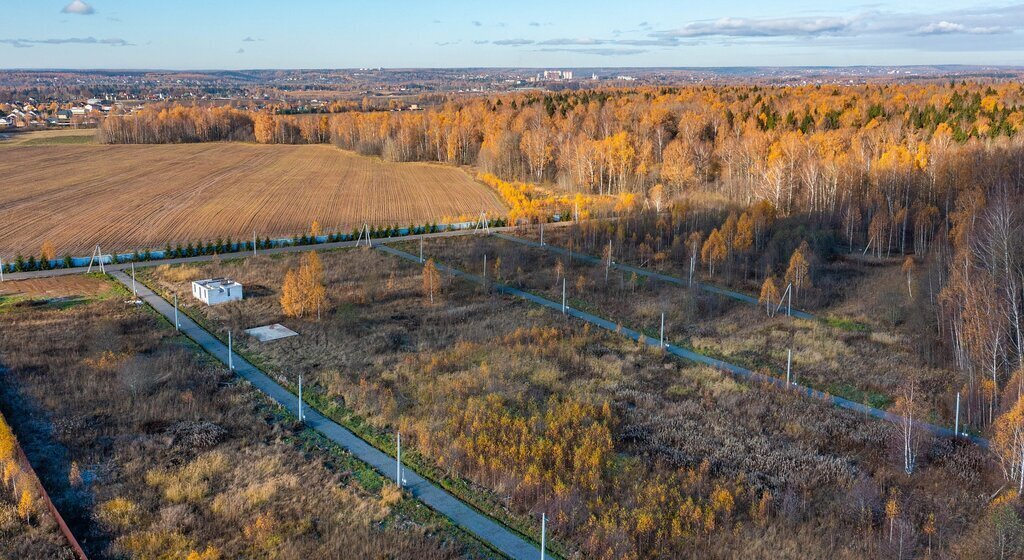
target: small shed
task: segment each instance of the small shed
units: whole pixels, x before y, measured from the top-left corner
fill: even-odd
[[[243,299],[243,288],[241,284],[230,279],[224,278],[215,278],[211,279],[200,280],[192,282],[192,292],[194,297],[208,305],[215,305],[232,301]]]

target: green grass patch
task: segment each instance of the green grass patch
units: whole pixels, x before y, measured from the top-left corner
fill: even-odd
[[[830,384],[821,389],[827,393],[882,410],[886,410],[894,403],[892,398],[884,394],[868,390],[863,390],[855,387],[847,383]]]
[[[832,316],[828,316],[824,320],[827,325],[849,332],[858,332],[865,333],[870,331],[870,328],[867,324],[845,318]]]
[[[77,145],[90,144],[94,143],[94,137],[91,133],[87,135],[76,135],[58,136],[34,138],[28,139],[18,144],[21,146],[39,146],[62,145]]]

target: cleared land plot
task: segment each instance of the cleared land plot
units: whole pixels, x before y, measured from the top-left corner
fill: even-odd
[[[147,146],[14,146],[0,152],[0,233],[0,253],[8,259],[16,253],[37,254],[45,239],[54,243],[59,254],[87,255],[98,242],[106,252],[163,247],[168,243],[186,243],[218,238],[251,239],[255,230],[261,238],[305,233],[314,219],[324,228],[349,231],[363,224],[408,226],[463,216],[478,216],[480,211],[505,213],[499,196],[458,168],[422,163],[392,163],[357,155],[326,146],[268,146],[232,143]]]
[[[491,295],[474,285],[445,278],[440,304],[429,305],[423,297],[421,267],[367,249],[323,253],[329,303],[322,321],[285,318],[280,312],[280,288],[286,269],[298,266],[299,255],[153,269],[144,273],[149,284],[185,298],[191,278],[227,275],[255,288],[245,300],[211,308],[189,302],[186,310],[219,334],[279,321],[302,335],[264,345],[239,335],[235,347],[279,379],[294,384],[301,373],[309,401],[377,443],[389,444],[399,428],[408,464],[449,479],[459,493],[493,515],[532,520],[543,510],[550,514],[548,528],[562,548],[589,558],[663,558],[759,556],[861,558],[891,552],[882,532],[886,491],[897,485],[912,524],[934,511],[946,524],[950,538],[963,532],[968,518],[998,486],[993,471],[977,447],[940,440],[922,442],[921,466],[912,478],[903,475],[896,427],[789,394],[735,382],[719,372],[678,361],[519,300]],[[730,492],[731,513],[711,507],[713,495]],[[767,492],[767,520],[758,521],[756,511]],[[926,539],[917,537],[903,546],[925,549]],[[450,250],[473,251],[465,239]],[[605,428],[610,437],[610,448],[603,448]]]
[[[567,304],[643,332],[656,341],[660,334],[661,313],[665,313],[665,340],[753,370],[784,378],[788,349],[793,349],[793,376],[800,383],[882,409],[890,407],[911,375],[917,376],[928,396],[926,408],[929,418],[943,425],[953,425],[955,388],[947,385],[952,373],[923,364],[904,335],[897,332],[849,330],[814,321],[779,316],[768,318],[763,308],[612,269],[606,279],[604,266],[575,259],[493,237],[479,237],[471,239],[432,239],[424,245],[424,256],[480,275],[485,253],[488,259],[488,277],[559,302],[562,296],[562,277],[566,278]],[[412,252],[418,251],[418,243],[396,243],[396,247]]]
[[[332,558],[342,551],[351,558],[379,557],[426,560],[493,557],[410,497],[404,497],[372,470],[304,428],[175,333],[169,325],[145,307],[127,306],[112,298],[65,310],[39,309],[0,314],[0,367],[4,368],[0,402],[54,501],[92,558]],[[7,541],[9,503],[0,497],[0,558],[61,559],[48,548],[4,548],[19,541]]]

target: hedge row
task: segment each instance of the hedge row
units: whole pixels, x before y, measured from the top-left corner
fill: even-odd
[[[162,253],[148,250],[131,254],[113,256],[114,263],[139,262],[220,254],[226,254],[253,251],[254,241],[236,242],[231,239],[218,238],[214,241],[172,245],[166,245]],[[334,232],[327,235],[324,241],[308,234],[282,240],[255,239],[256,250],[261,250],[286,246],[301,246],[353,240],[358,239],[362,233],[358,228],[349,233]],[[70,255],[66,255],[59,261],[50,261],[42,257],[30,256],[26,258],[19,254],[12,263],[4,263],[2,267],[5,273],[71,268],[75,267],[74,260]],[[396,225],[369,228],[370,237],[374,239],[428,233],[436,233],[451,228],[449,226],[432,223],[419,226],[412,225],[404,229]],[[488,225],[492,227],[501,227],[506,225],[505,218],[490,219]]]

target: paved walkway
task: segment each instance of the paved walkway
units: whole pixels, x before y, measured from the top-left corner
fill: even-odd
[[[564,248],[547,244],[541,245],[539,242],[495,232],[496,237],[512,242],[542,249],[562,255],[568,256],[572,259],[604,266],[604,260],[594,256],[579,252],[571,252]],[[689,282],[677,277],[625,264],[617,263],[613,260],[612,268],[659,280],[667,283],[687,287]],[[701,282],[694,282],[695,286],[704,291],[754,305],[760,305],[758,299],[749,295]],[[815,320],[818,318],[812,314],[796,309],[792,309],[791,316],[803,319]]]
[[[517,560],[532,560],[540,557],[540,549],[509,529],[474,509],[446,491],[410,470],[403,469],[406,489],[417,499],[452,520],[455,524],[476,536],[510,558]],[[395,459],[372,446],[348,430],[307,405],[303,407],[306,425],[352,453],[355,457],[371,466],[386,478],[393,480],[396,469]],[[257,368],[236,354],[233,358],[236,373],[294,415],[298,416],[298,398]],[[223,363],[228,362],[226,345],[181,312],[178,318],[182,332]],[[145,286],[138,283],[137,290],[140,298],[173,323],[175,313],[172,305]],[[113,271],[112,276],[130,289],[132,279],[121,271]]]
[[[896,423],[903,423],[904,417],[808,387],[792,383],[787,387],[784,379],[766,375],[674,345],[666,343],[665,352],[687,360],[707,365],[731,374],[740,379],[759,383],[770,384],[780,389],[793,391],[808,398],[826,401],[836,406],[876,418]],[[564,312],[568,315],[580,319],[609,331],[623,335],[635,341],[639,340],[643,333],[616,324],[601,317],[572,308],[568,306]],[[491,286],[499,292],[517,297],[562,313],[562,304],[516,288],[488,281]],[[435,262],[438,270],[454,276],[479,284],[484,282],[481,277]],[[916,427],[942,437],[955,437],[954,430],[914,419]],[[376,247],[382,251],[417,263],[421,262],[418,257],[386,245],[380,245]],[[981,447],[988,448],[989,444],[987,440],[973,435],[966,438]],[[659,341],[645,336],[646,344],[653,347],[659,346]]]

